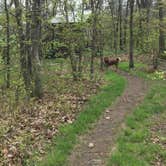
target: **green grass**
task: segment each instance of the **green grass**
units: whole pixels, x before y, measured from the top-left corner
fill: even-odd
[[[154,144],[150,141],[150,131],[149,129],[152,124],[151,119],[152,117],[165,111],[166,111],[166,102],[165,104],[166,98],[166,86],[165,82],[159,82],[152,86],[152,88],[142,104],[135,109],[132,115],[128,116],[125,122],[126,126],[126,127],[121,134],[118,139],[116,145],[116,151],[112,154],[111,158],[108,163],[108,166],[150,166],[151,162],[155,160],[156,156],[160,156],[161,157],[165,165],[166,163],[166,150],[162,149],[162,147],[158,144]]]
[[[124,71],[127,72],[132,73],[130,74],[136,75],[140,77],[145,78],[145,79],[148,78],[148,74],[140,70],[141,68],[146,67],[146,65],[141,63],[137,63],[135,64],[135,68],[133,69],[129,69],[129,67],[128,62],[122,62],[121,64],[120,62],[119,68]]]
[[[121,62],[119,66],[120,69],[131,74],[145,79],[152,80],[165,80],[164,77],[164,72],[160,71],[155,71],[157,72],[151,73],[145,72],[148,67],[146,64],[139,63],[135,63],[135,68],[133,69],[129,69],[129,67],[128,62]]]
[[[129,72],[130,71],[128,62],[121,62],[119,66],[120,69],[124,71]],[[145,67],[145,64],[140,63],[136,63],[135,65],[135,69],[138,69],[142,67]]]
[[[106,79],[108,84],[102,88],[100,92],[96,95],[92,97],[88,103],[86,105],[83,110],[79,115],[74,123],[70,125],[65,125],[61,126],[59,135],[55,138],[54,142],[55,146],[50,150],[51,152],[47,155],[46,156],[43,161],[37,164],[37,165],[42,166],[64,166],[68,157],[72,150],[75,144],[78,143],[78,136],[84,133],[89,129],[91,128],[92,124],[98,120],[104,110],[112,104],[118,96],[120,96],[125,88],[126,82],[124,78],[114,73],[107,72],[105,76],[105,80]]]

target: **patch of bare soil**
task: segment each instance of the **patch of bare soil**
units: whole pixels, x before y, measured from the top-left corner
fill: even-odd
[[[166,110],[164,113],[157,115],[156,115],[152,118],[153,124],[151,127],[151,136],[150,141],[154,144],[156,144],[160,146],[163,152],[164,151],[166,154]],[[155,166],[165,166],[166,162],[166,158],[165,160],[162,156],[158,155],[157,155],[154,162],[152,164]]]
[[[116,102],[111,108],[107,109],[103,115],[94,127],[86,135],[80,137],[80,144],[76,146],[69,158],[69,166],[104,166],[106,163],[106,159],[110,154],[110,152],[114,150],[114,143],[117,135],[123,126],[123,122],[127,114],[128,115],[141,101],[143,101],[144,97],[147,92],[148,88],[147,83],[143,80],[134,76],[129,75],[125,73],[121,73],[128,81],[128,85],[124,93],[123,94]]]
[[[73,123],[77,114],[81,109],[82,105],[87,101],[92,94],[95,94],[101,85],[101,82],[92,82],[87,80],[83,80],[79,83],[74,84],[72,80],[69,83],[69,79],[66,84],[67,92],[59,94],[55,93],[46,93],[42,100],[33,101],[27,104],[23,104],[21,108],[19,106],[18,110],[14,110],[11,112],[6,112],[3,110],[0,115],[0,166],[20,166],[25,165],[26,160],[26,165],[29,165],[27,161],[35,156],[35,160],[40,160],[45,153],[47,148],[51,143],[52,138],[58,133],[58,128],[61,124],[66,123]]]

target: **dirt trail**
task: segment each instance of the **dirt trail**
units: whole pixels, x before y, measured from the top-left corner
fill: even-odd
[[[129,75],[126,73],[120,73],[127,79],[128,83],[128,85],[122,96],[118,98],[114,105],[111,108],[107,109],[103,115],[98,122],[94,125],[93,129],[89,131],[90,132],[80,138],[80,144],[75,147],[70,157],[69,158],[68,165],[71,166],[105,166],[106,164],[106,159],[110,154],[110,152],[114,150],[114,143],[117,135],[121,128],[122,128],[124,120],[127,114],[128,114],[143,100],[148,89],[147,83],[143,80],[137,77]],[[88,147],[89,143],[93,143],[95,147],[91,148]]]

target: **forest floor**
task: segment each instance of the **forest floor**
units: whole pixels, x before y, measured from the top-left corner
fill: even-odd
[[[147,82],[144,80],[135,76],[133,76],[127,73],[121,72],[122,75],[128,80],[128,84],[122,96],[118,98],[118,99],[112,107],[107,109],[103,115],[100,119],[95,125],[93,129],[89,131],[86,135],[80,137],[80,144],[77,145],[74,149],[70,157],[69,158],[69,162],[68,162],[70,166],[102,166],[106,165],[106,160],[105,160],[110,154],[110,152],[114,150],[114,145],[116,137],[117,139],[117,134],[120,131],[124,124],[125,117],[143,100],[147,92],[148,88]]]
[[[151,128],[153,128],[153,124],[149,123],[152,126],[148,126],[140,120],[143,120],[150,117],[163,110],[165,106],[162,101],[166,99],[165,86],[165,78],[162,71],[157,71],[154,73],[149,73],[147,66],[141,63],[137,63],[134,70],[128,70],[128,63],[124,62],[120,64],[120,70],[118,74],[114,72],[106,72],[106,80],[111,81],[98,95],[93,96],[91,100],[87,104],[76,119],[73,124],[62,127],[58,136],[55,140],[55,146],[50,149],[48,153],[38,165],[45,166],[67,166],[65,165],[74,166],[102,166],[106,165],[113,166],[117,165],[124,166],[138,166],[149,165],[146,161],[142,161],[145,153],[149,163],[160,164],[166,151],[161,148],[159,156],[156,160],[153,156],[157,156],[156,152],[159,152],[160,147],[151,145],[151,142],[153,145],[153,137],[148,137],[151,133]],[[131,147],[126,148],[125,142],[119,140],[119,136],[123,135],[124,131],[127,136],[131,137]],[[138,147],[142,147],[139,150],[135,144],[132,144],[132,139],[137,145],[137,141],[142,141]],[[122,142],[122,148],[120,151],[127,150],[124,154],[118,152],[120,146]],[[140,123],[141,129],[137,130],[137,121]],[[128,80],[128,85],[125,90],[125,80]],[[131,125],[131,129],[127,127],[126,121]],[[148,97],[148,93],[152,93],[152,99]],[[144,155],[143,156],[134,157],[139,154]],[[138,106],[142,106],[139,111],[134,111],[140,108]],[[127,118],[133,115],[134,119]],[[154,120],[148,119],[147,123]],[[158,122],[162,122],[159,117]],[[126,140],[125,136],[121,139]],[[154,134],[159,135],[156,131]],[[149,133],[145,132],[149,129]],[[141,105],[145,102],[145,105]],[[124,88],[125,92],[123,93]],[[155,91],[151,90],[155,89]],[[127,157],[131,154],[131,156]]]
[[[43,83],[44,81],[45,97],[41,100],[32,100],[29,105],[22,103],[23,107],[17,108],[11,106],[12,110],[2,109],[5,104],[6,97],[2,99],[0,105],[1,109],[0,122],[0,165],[24,166],[23,165],[32,166],[41,161],[41,165],[55,166],[55,162],[57,166],[64,166],[67,159],[72,150],[73,150],[68,163],[73,166],[81,165],[86,166],[92,165],[93,166],[103,165],[105,159],[116,145],[117,137],[117,133],[121,133],[123,131],[124,123],[128,114],[143,101],[145,95],[148,89],[147,82],[143,79],[139,78],[134,75],[153,80],[154,79],[163,80],[163,73],[158,73],[148,74],[141,69],[145,66],[140,63],[136,63],[136,69],[132,71],[128,71],[128,63],[124,62],[120,64],[120,69],[124,71],[117,74],[114,72],[108,71],[104,72],[97,72],[97,78],[91,82],[86,75],[84,80],[74,83],[70,76],[69,65],[48,61],[45,65]],[[160,135],[156,131],[160,125],[156,124],[159,126],[152,127],[153,132],[152,141],[160,144],[161,141],[165,145],[156,135]],[[120,96],[125,88],[125,77],[128,81],[128,85],[122,96],[115,102],[115,99]],[[159,86],[155,96],[160,97],[158,93],[159,92],[164,92],[164,87]],[[89,132],[80,138],[80,144],[73,148],[78,143],[77,136],[89,131]],[[159,117],[156,122],[162,122]],[[100,118],[100,119],[95,125],[94,123]],[[161,126],[165,128],[164,122]],[[165,135],[161,137],[163,141]],[[137,140],[140,137],[136,135]],[[114,101],[115,105],[111,106]],[[155,102],[159,100],[155,98]],[[160,103],[161,98],[159,98]]]
[[[15,87],[11,87],[10,91],[5,95],[0,92],[0,166],[5,166],[9,165],[16,166],[31,165],[31,160],[40,161],[45,154],[47,149],[52,145],[53,139],[59,132],[59,128],[61,125],[70,124],[74,122],[77,115],[80,113],[83,106],[89,99],[90,97],[94,95],[99,91],[100,91],[100,87],[105,85],[106,83],[103,79],[100,74],[96,80],[91,81],[86,76],[81,80],[74,83],[71,75],[69,63],[65,62],[61,64],[61,63],[56,60],[49,60],[44,62],[43,77],[44,92],[44,96],[41,100],[32,99],[32,101],[27,102],[20,97],[19,103],[16,106],[15,101]],[[18,72],[15,71],[12,81],[16,81]],[[0,81],[4,81],[1,77]],[[20,96],[23,95],[19,93]]]

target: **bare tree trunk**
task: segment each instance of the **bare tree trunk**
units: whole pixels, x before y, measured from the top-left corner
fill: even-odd
[[[126,11],[125,15],[124,28],[124,45],[126,49],[127,47],[127,27],[128,19],[127,21],[128,16],[129,2],[129,0],[127,0]]]
[[[103,56],[104,44],[104,42],[102,30],[102,26],[100,23],[99,28],[99,47],[100,61],[100,69],[103,70],[104,65],[103,58],[104,54]]]
[[[57,1],[54,1],[53,4],[52,12],[52,16],[55,16],[57,11]]]
[[[26,53],[25,49],[26,51],[25,44],[25,38],[23,29],[22,16],[22,10],[19,0],[14,0],[15,10],[16,8],[15,12],[15,16],[17,24],[18,32],[19,41],[20,53],[20,57],[21,71],[23,78],[25,86],[25,88],[28,95],[29,93],[29,84],[27,80],[27,64]]]
[[[117,54],[117,49],[118,49],[117,45],[118,31],[118,20],[119,19],[115,18],[115,12],[116,14],[115,9],[115,7],[114,0],[110,0],[112,1],[109,1],[109,5],[111,12],[112,20],[112,24],[113,28],[114,38],[113,45],[115,54]]]
[[[123,39],[122,26],[122,6],[123,0],[119,0],[119,26],[120,40],[120,45],[119,43],[120,47],[120,50],[123,50]]]
[[[134,45],[133,32],[133,18],[134,4],[134,0],[130,0],[130,45],[129,60],[129,68],[134,68],[134,62],[133,55],[133,51],[134,47],[133,49]]]
[[[97,15],[95,7],[96,7],[95,4],[95,0],[91,0],[92,16],[92,34],[91,49],[91,56],[90,69],[91,79],[93,79],[94,71],[94,59],[96,55],[96,45],[97,29]]]
[[[159,38],[159,52],[160,56],[164,53],[165,49],[165,37],[164,34],[165,36],[164,31],[164,24],[163,26],[164,22],[164,15],[163,4],[162,0],[158,0],[159,12],[159,19],[160,23]]]
[[[146,28],[147,26],[146,31],[146,36],[147,42],[149,40],[150,30],[150,14],[151,8],[152,0],[146,0]]]
[[[154,48],[153,51],[153,66],[154,70],[157,70],[158,66],[158,53]]]
[[[81,51],[79,55],[78,69],[79,77],[83,76],[82,75],[82,56],[83,58],[82,53]]]
[[[42,0],[35,0],[33,1],[32,10],[32,48],[33,66],[34,83],[34,87],[33,92],[35,97],[41,98],[43,94],[42,86],[41,75],[41,64],[40,60],[41,42],[41,14]]]
[[[28,41],[32,40],[31,39],[31,22],[30,24],[31,20],[30,22],[31,18],[31,12],[30,14],[31,9],[30,5],[29,0],[26,0],[25,5],[26,3],[26,30],[25,34],[26,42],[27,40],[25,47],[27,62],[27,67],[26,65],[27,71],[27,84],[29,84],[29,96],[30,98],[32,87],[32,79],[33,75],[32,68],[32,61],[31,46]]]
[[[77,60],[75,56],[77,56],[75,54],[75,50],[73,45],[72,42],[71,44],[69,40],[70,45],[69,43],[69,53],[70,59],[72,70],[73,80],[76,81],[78,80],[77,63]]]
[[[138,5],[137,3],[139,10],[139,29],[138,36],[139,34],[137,41],[138,48],[139,47],[140,47],[142,51],[143,47],[143,35],[142,22],[142,16],[143,18],[142,10],[141,6],[142,6],[139,1],[138,3],[137,1]]]
[[[7,71],[5,72],[7,72],[6,75],[6,87],[9,88],[10,86],[10,27],[9,20],[10,22],[9,17],[9,13],[7,4],[7,0],[4,0],[5,11],[6,17],[6,49],[5,54],[6,52],[5,61]]]

